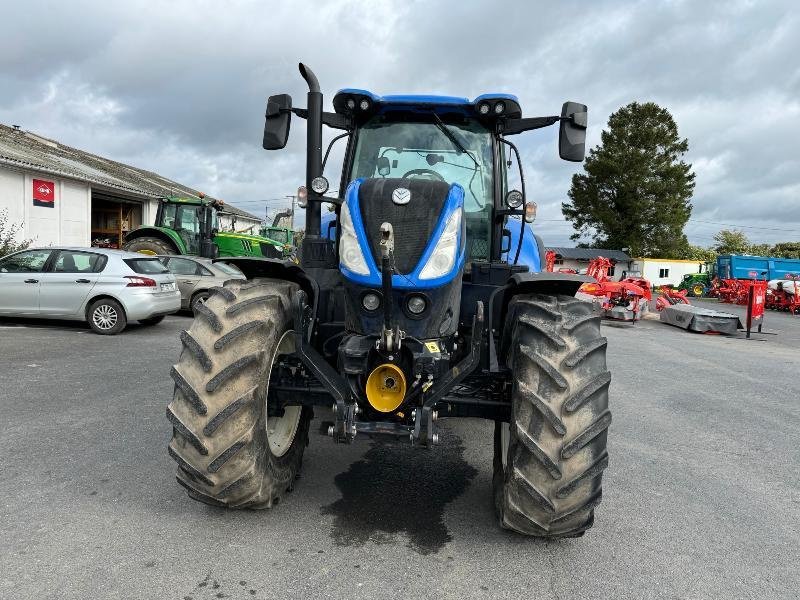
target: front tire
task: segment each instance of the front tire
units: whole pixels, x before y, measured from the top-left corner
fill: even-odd
[[[267,399],[270,372],[277,356],[294,352],[290,299],[299,289],[295,284],[279,280],[258,279],[251,281],[231,281],[221,288],[213,288],[207,302],[195,305],[195,319],[190,329],[181,333],[183,350],[171,373],[175,383],[174,397],[167,409],[167,416],[174,429],[168,452],[178,464],[176,478],[193,499],[213,505],[234,508],[270,508],[292,487],[300,468],[308,437],[310,409],[298,407],[286,407],[282,417],[267,417]]]
[[[513,374],[511,424],[495,423],[494,481],[495,503],[502,527],[524,534],[547,538],[580,536],[593,524],[595,508],[601,501],[601,476],[608,463],[606,444],[611,415],[608,409],[608,389],[610,374],[606,368],[606,339],[600,335],[600,317],[594,311],[592,305],[569,296],[531,295],[515,297],[509,305],[510,340],[507,353],[507,364]]]
[[[705,295],[706,290],[704,285],[702,284],[693,284],[692,289],[692,295],[697,298],[702,297]]]

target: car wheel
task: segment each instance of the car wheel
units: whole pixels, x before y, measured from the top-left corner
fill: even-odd
[[[208,291],[202,291],[195,293],[192,297],[190,305],[190,310],[194,311],[198,305],[206,302],[210,295]]]
[[[127,320],[123,308],[117,301],[107,298],[95,301],[90,307],[88,313],[88,323],[94,332],[103,335],[112,335],[120,333],[126,326]]]

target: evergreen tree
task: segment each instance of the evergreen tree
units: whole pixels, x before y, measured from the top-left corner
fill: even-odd
[[[601,144],[591,150],[584,164],[585,173],[573,175],[568,202],[562,203],[562,212],[576,231],[570,238],[577,241],[583,236],[590,236],[594,247],[627,248],[632,256],[678,256],[687,250],[688,242],[683,229],[691,213],[695,174],[682,158],[688,149],[688,141],[679,137],[677,126],[669,111],[651,102],[641,104],[634,102],[620,109],[609,117],[608,129],[603,131]]]

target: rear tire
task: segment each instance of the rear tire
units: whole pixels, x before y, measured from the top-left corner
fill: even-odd
[[[177,251],[174,246],[157,238],[149,237],[140,237],[123,244],[123,250],[131,252],[137,252],[150,255],[162,255],[175,254]]]
[[[691,289],[693,297],[704,297],[706,290],[704,284],[693,284]]]
[[[595,508],[601,501],[601,476],[608,463],[606,444],[611,415],[608,409],[608,387],[610,375],[606,368],[606,339],[600,335],[600,318],[594,311],[592,305],[569,296],[551,296],[535,294],[515,297],[509,306],[510,340],[507,363],[513,374],[511,424],[495,423],[494,482],[495,504],[502,527],[527,535],[549,538],[581,536],[593,524]]]
[[[87,313],[87,321],[92,330],[96,333],[102,335],[114,335],[123,331],[127,324],[126,316],[123,308],[119,302],[110,298],[101,298],[91,304]]]
[[[266,402],[270,371],[276,356],[294,351],[290,299],[299,289],[296,284],[272,279],[259,279],[251,281],[228,281],[223,288],[214,288],[207,302],[196,305],[194,322],[189,330],[182,333],[183,350],[171,373],[176,383],[173,398],[167,409],[167,417],[174,429],[168,451],[178,464],[177,479],[193,499],[212,505],[234,508],[271,508],[291,488],[298,474],[307,442],[311,413],[308,408],[286,407],[283,419],[267,418]]]

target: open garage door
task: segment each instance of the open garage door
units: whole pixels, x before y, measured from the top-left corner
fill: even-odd
[[[92,190],[91,217],[91,245],[95,247],[114,248],[122,248],[125,235],[142,224],[144,200],[138,200],[110,193]]]

